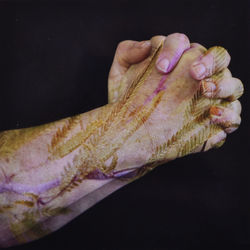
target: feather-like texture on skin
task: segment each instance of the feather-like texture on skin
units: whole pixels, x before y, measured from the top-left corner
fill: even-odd
[[[127,86],[119,101],[80,115],[37,127],[1,132],[0,137],[0,245],[8,246],[26,242],[39,238],[63,225],[108,194],[129,182],[138,178],[162,163],[194,152],[210,138],[223,129],[218,126],[210,123],[209,110],[212,105],[218,104],[227,106],[229,102],[222,101],[218,99],[211,100],[202,96],[198,81],[192,79],[188,72],[189,66],[202,52],[194,48],[186,51],[177,65],[169,74],[163,76],[155,69],[155,63],[162,48],[160,43],[144,61],[131,67],[122,80],[122,85]],[[44,192],[34,192],[41,188]]]

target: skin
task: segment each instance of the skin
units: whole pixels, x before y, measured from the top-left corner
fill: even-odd
[[[215,146],[221,146],[227,134],[232,132],[239,126],[241,107],[238,99],[244,91],[240,80],[232,77],[227,67],[231,58],[223,47],[214,47],[208,50],[198,44],[191,44],[185,35],[177,33],[167,36],[155,36],[149,41],[138,42],[134,41],[123,41],[118,46],[110,72],[108,81],[109,95],[109,104],[86,113],[36,127],[0,132],[0,246],[5,247],[23,243],[36,239],[56,230],[105,197],[119,188],[140,177],[160,164],[191,153],[206,151]]]

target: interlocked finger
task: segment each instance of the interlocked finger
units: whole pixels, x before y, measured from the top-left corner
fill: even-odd
[[[226,49],[223,49],[225,48],[219,46],[215,46],[207,50],[204,54],[204,55],[199,58],[192,64],[191,69],[191,74],[195,79],[200,80],[211,76],[215,73],[217,73],[226,68],[229,64],[230,60],[230,56]]]
[[[244,90],[243,84],[242,83],[239,79],[235,78],[232,77],[230,72],[228,69],[224,69],[224,70],[207,78],[204,79],[200,82],[203,95],[209,98],[221,98],[229,100],[227,101],[232,101],[236,100],[243,94]]]
[[[215,123],[219,125],[223,128],[226,133],[231,133],[235,131],[239,126],[241,122],[241,119],[239,114],[230,108],[219,106],[212,106],[210,109],[211,122]]]

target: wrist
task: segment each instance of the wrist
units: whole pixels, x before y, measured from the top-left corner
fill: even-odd
[[[143,123],[138,128],[134,125],[140,123],[135,113],[132,117],[123,112],[123,108],[118,102],[113,104],[109,104],[84,114],[82,120],[83,135],[87,135],[87,139],[83,143],[84,149],[88,151],[89,157],[91,159],[90,164],[95,166],[97,170],[105,174],[111,174],[115,172],[120,171],[137,168],[146,164],[149,156],[152,151],[152,141],[147,129]]]

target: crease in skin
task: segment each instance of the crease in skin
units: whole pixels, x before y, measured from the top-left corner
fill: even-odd
[[[35,195],[43,193],[53,188],[58,186],[60,183],[60,179],[56,179],[49,182],[37,185],[27,185],[19,183],[9,182],[11,183],[0,183],[0,194],[4,192],[13,192],[19,194],[30,193],[37,194]]]
[[[95,170],[91,172],[87,175],[87,179],[93,179],[100,180],[116,178],[128,178],[135,177],[137,172],[138,168],[129,168],[131,169],[126,169],[118,171],[114,171],[108,174],[104,173],[99,170]]]

